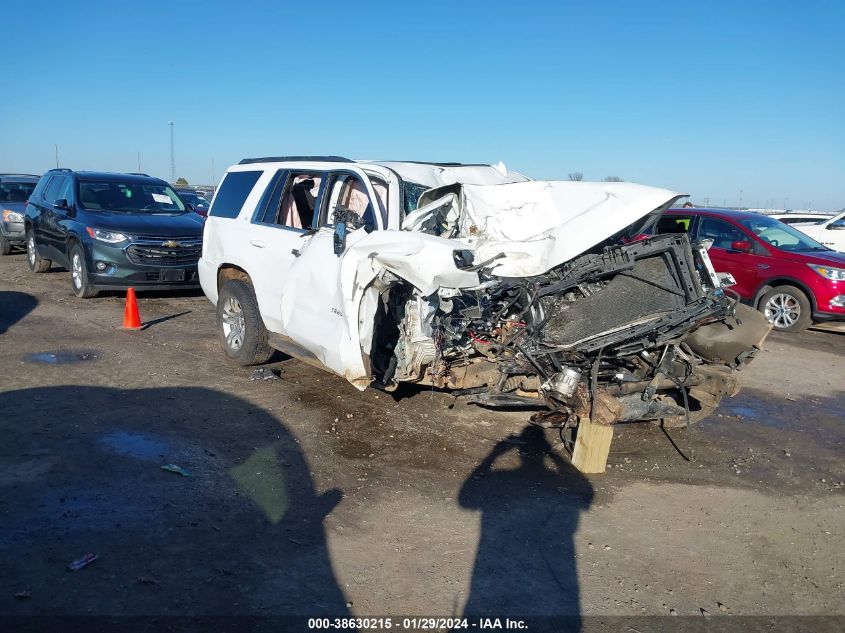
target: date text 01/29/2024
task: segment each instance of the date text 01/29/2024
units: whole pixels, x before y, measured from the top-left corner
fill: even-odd
[[[308,630],[351,630],[355,629],[372,630],[440,630],[444,629],[487,630],[518,630],[527,628],[526,622],[520,619],[504,618],[480,618],[476,619],[464,618],[414,617],[398,618],[384,617],[354,617],[350,618],[308,618]]]

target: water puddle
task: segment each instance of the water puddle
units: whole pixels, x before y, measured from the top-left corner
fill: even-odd
[[[167,453],[169,446],[167,442],[145,435],[120,431],[115,431],[100,437],[98,441],[116,453],[128,455],[145,460],[155,460],[161,458]]]
[[[56,365],[63,364],[69,364],[86,361],[97,360],[101,358],[101,353],[93,350],[86,350],[84,351],[65,351],[47,352],[32,354],[25,356],[25,361],[30,362]]]

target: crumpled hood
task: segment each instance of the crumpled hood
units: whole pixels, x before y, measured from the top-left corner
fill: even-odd
[[[541,274],[583,253],[658,209],[667,208],[682,195],[669,190],[630,183],[543,181],[530,181],[496,185],[464,185],[447,190],[427,192],[421,200],[424,205],[416,212],[407,216],[402,228],[425,231],[426,221],[438,214],[443,234],[462,241],[474,250],[476,264],[500,256],[491,265],[493,274],[500,276],[531,276]]]

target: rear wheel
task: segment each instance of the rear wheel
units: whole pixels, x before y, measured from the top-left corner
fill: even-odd
[[[40,257],[37,251],[34,235],[31,229],[26,234],[27,257],[28,265],[33,272],[42,273],[49,271],[52,263],[50,260]]]
[[[81,298],[91,298],[97,296],[98,291],[90,285],[88,278],[88,272],[83,247],[78,243],[74,243],[70,250],[70,258],[71,278],[72,288],[75,295]]]
[[[241,279],[234,279],[226,282],[220,291],[217,304],[217,317],[218,337],[225,353],[229,359],[243,366],[262,364],[269,360],[275,350],[267,343],[268,333],[261,318],[251,284]]]
[[[794,286],[784,285],[770,289],[760,300],[759,309],[776,330],[787,332],[799,332],[804,330],[812,324],[812,310],[810,302],[804,292]]]

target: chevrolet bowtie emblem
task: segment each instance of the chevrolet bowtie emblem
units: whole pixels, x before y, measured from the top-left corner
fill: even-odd
[[[171,240],[167,240],[163,242],[162,243],[162,247],[173,248],[179,247],[181,244],[177,241]]]

